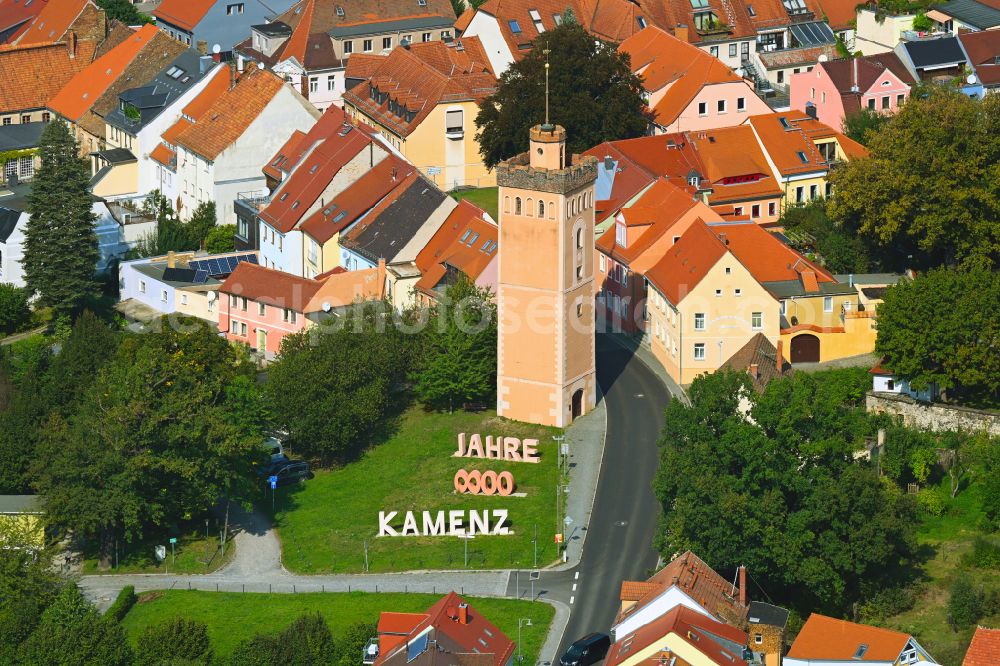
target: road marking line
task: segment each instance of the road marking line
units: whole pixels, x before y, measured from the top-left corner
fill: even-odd
[[[576,596],[571,596],[570,602],[568,602],[572,605],[574,603],[575,597]]]
[[[577,583],[573,583],[572,587],[572,591],[575,592],[577,589]]]
[[[575,573],[574,580],[578,580],[580,575],[580,572],[578,571],[576,572]]]

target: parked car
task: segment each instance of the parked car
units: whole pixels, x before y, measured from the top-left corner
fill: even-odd
[[[609,634],[594,632],[574,642],[560,659],[561,666],[588,666],[604,659],[611,645]]]
[[[308,463],[304,461],[290,461],[272,474],[277,477],[277,486],[286,486],[302,482],[313,477]]]
[[[281,455],[273,457],[267,463],[258,466],[256,472],[259,477],[268,477],[274,474],[284,467],[293,462],[282,453]]]

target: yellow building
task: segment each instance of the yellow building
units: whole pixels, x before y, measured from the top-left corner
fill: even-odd
[[[594,295],[594,186],[597,175],[597,158],[566,155],[566,132],[561,126],[541,125],[530,129],[529,152],[514,157],[498,165],[500,247],[498,281],[498,414],[512,419],[562,427],[593,408],[596,403]]]
[[[42,549],[45,544],[44,527],[42,518],[43,514],[39,497],[32,495],[0,495],[0,548],[10,548],[38,550]]]
[[[389,143],[439,187],[448,190],[458,187],[484,187],[496,185],[495,175],[483,165],[474,122],[481,101],[496,90],[496,82],[479,38],[472,37],[450,42],[433,41],[397,47],[388,56],[355,54],[349,60],[346,72],[347,90],[344,95],[345,110],[352,116],[378,129]]]
[[[772,113],[753,116],[746,121],[751,127],[778,182],[783,191],[782,210],[795,205],[804,205],[814,200],[828,197],[833,193],[828,178],[830,171],[845,160],[866,156],[868,152],[864,147],[843,134],[800,111],[791,111],[779,114]]]

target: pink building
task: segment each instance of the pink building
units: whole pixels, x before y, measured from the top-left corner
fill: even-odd
[[[349,272],[339,268],[310,279],[245,262],[240,264],[219,288],[219,329],[230,341],[245,343],[269,360],[279,353],[283,338],[341,314],[345,308],[358,301],[378,300],[384,297],[386,283],[384,261],[376,268]]]
[[[889,52],[850,59],[841,59],[818,63],[812,70],[793,75],[790,80],[790,108],[808,112],[813,109],[818,120],[838,130],[842,128],[845,117],[866,108],[883,113],[894,113],[908,96],[914,80],[895,52]]]

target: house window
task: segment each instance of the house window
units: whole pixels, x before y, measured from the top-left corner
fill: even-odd
[[[717,58],[719,55],[719,47],[717,46],[711,46],[710,49],[710,53],[712,56]]]
[[[824,90],[821,94],[821,103],[824,103],[825,105],[826,99],[826,93]]]
[[[605,255],[601,254],[600,255],[599,264],[601,274],[606,272],[606,259]]]
[[[347,40],[343,42],[344,54],[349,54],[353,52],[353,40]]]
[[[769,202],[768,207],[768,215],[772,217],[776,215],[776,203],[774,202]]]
[[[784,83],[784,70],[779,70],[776,75],[777,81],[777,83],[782,84]]]
[[[522,201],[520,197],[515,197],[515,206],[514,215],[522,215]]]
[[[165,290],[161,290],[161,302],[167,302],[168,296],[168,292]]]
[[[19,158],[19,174],[22,179],[27,179],[33,177],[34,173],[34,159],[30,156],[24,156]]]
[[[760,217],[761,208],[759,204],[753,204],[751,210],[751,217],[755,219]]]
[[[385,49],[391,49],[392,45],[392,37],[383,37],[382,42],[382,48]]]
[[[746,99],[743,97],[739,97],[737,100],[737,112],[746,112]]]
[[[779,303],[779,311],[782,316],[786,315],[786,301],[782,299]]]
[[[576,230],[576,245],[577,249],[583,249],[583,228]]]
[[[577,266],[576,269],[576,276],[577,280],[579,280],[583,278],[583,267],[581,266]]]
[[[737,216],[742,216],[744,213],[744,208],[741,206],[735,206],[734,209],[734,214]]]
[[[796,189],[796,203],[803,203],[805,199],[805,188],[802,186],[798,186]]]
[[[828,182],[826,183],[825,184],[825,197],[828,198],[832,196],[833,191],[833,187],[832,183]]]
[[[545,212],[545,205],[543,201],[539,199],[538,204],[538,217],[540,218],[544,218]]]
[[[327,85],[328,91],[334,91],[336,88],[336,79],[335,75],[329,75],[327,78]]]
[[[738,47],[736,43],[730,43],[729,46],[729,57],[734,59],[737,55],[738,51]]]
[[[751,316],[751,326],[753,330],[761,330],[763,326],[762,325],[762,312],[753,312]]]
[[[640,16],[637,19],[638,24],[642,30],[643,29],[646,28],[648,24],[644,17]]]
[[[875,110],[876,103],[874,98],[869,98],[867,104],[869,110]]]
[[[227,5],[227,15],[242,15],[244,12],[244,3],[236,3]]]
[[[421,41],[423,42],[427,42],[431,41],[432,33],[428,32],[424,32],[426,33],[422,33]]]
[[[763,639],[762,634],[758,633],[756,633],[754,637],[754,642],[759,645],[763,643]]]
[[[890,96],[883,96],[881,100],[881,108],[884,110],[888,110],[890,107]]]
[[[701,331],[705,330],[705,313],[695,313],[694,318],[694,330]]]
[[[707,116],[707,102],[699,102],[698,107],[698,112],[699,116]]]
[[[140,280],[139,283],[139,292],[142,293],[146,293],[146,284],[144,280]]]
[[[363,39],[363,51],[367,53],[373,50],[373,39]]]
[[[621,283],[623,287],[627,287],[628,283],[628,276],[629,272],[627,268],[623,267],[622,268],[621,278],[622,277]]]
[[[263,303],[258,303],[258,315],[262,317],[266,316],[266,305]]]
[[[715,292],[715,296],[717,297],[721,297],[722,295],[722,289],[716,289]]]
[[[247,298],[241,296],[240,301],[240,307],[241,311],[246,312],[248,308],[248,302]]]
[[[42,115],[42,122],[50,122],[51,118],[51,116],[50,112],[43,112]]]
[[[576,309],[578,318],[581,318],[583,315],[583,305],[581,304],[577,304]]]
[[[464,128],[463,113],[463,109],[453,109],[446,112],[446,133],[451,134],[462,133]]]
[[[694,343],[694,360],[705,360],[705,343]]]
[[[233,335],[237,335],[239,331],[239,324],[237,321],[233,320],[232,319],[230,327],[230,331]]]
[[[717,110],[719,114],[725,114],[727,109],[726,100],[717,100]]]
[[[247,325],[246,323],[242,323],[240,324],[241,328],[241,335],[245,337],[247,336]]]
[[[833,299],[830,295],[824,298],[823,303],[824,312],[829,313],[833,311]]]
[[[814,86],[811,90],[810,99],[815,99],[815,89]]]
[[[886,387],[888,391],[894,391],[894,380],[890,378],[887,382]]]
[[[318,90],[318,77],[310,77],[309,82],[309,93],[316,93]]]
[[[897,107],[901,106],[904,102],[905,98],[905,94],[898,94],[896,98],[896,103]],[[44,118],[44,114],[43,114],[43,120]]]
[[[182,294],[181,297],[181,304],[186,306],[188,302],[188,298],[187,294]]]
[[[732,268],[728,266],[725,269],[725,273],[726,275],[730,275],[732,271]]]
[[[283,314],[283,321],[288,323],[295,324],[297,317],[297,313],[293,310],[285,308]]]
[[[21,118],[21,122],[22,124],[26,124],[31,122],[30,115],[22,115]]]
[[[7,126],[12,124],[12,118],[8,117],[4,117],[6,118],[3,118],[2,123],[3,126]]]
[[[818,198],[818,185],[814,185],[816,184],[810,186],[810,200],[814,200],[814,199]]]

